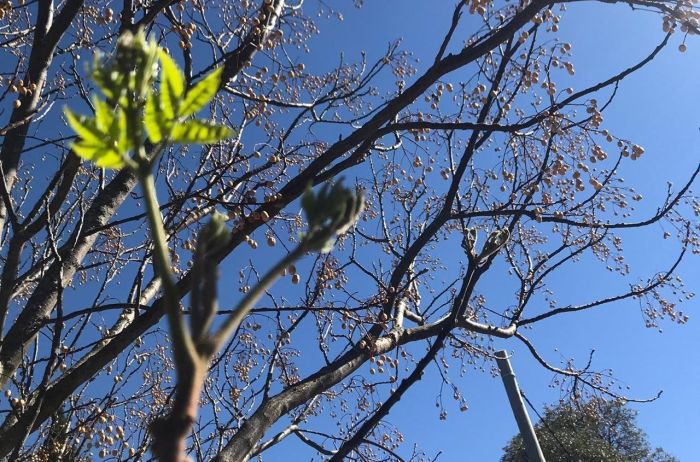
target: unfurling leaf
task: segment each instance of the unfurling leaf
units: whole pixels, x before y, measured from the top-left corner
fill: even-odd
[[[361,191],[352,191],[342,185],[342,179],[331,186],[328,182],[322,186],[318,193],[314,194],[309,185],[302,199],[302,205],[309,224],[309,231],[302,237],[310,250],[317,250],[325,253],[331,250],[337,237],[343,234],[356,222],[364,207],[364,198]]]
[[[162,79],[160,87],[160,97],[161,109],[167,122],[174,121],[178,116],[185,87],[184,82],[184,76],[176,63],[164,49],[159,49],[159,56],[162,66]]]
[[[71,127],[82,140],[91,144],[104,144],[104,133],[99,130],[94,119],[83,116],[78,116],[74,114],[66,107],[64,111],[68,122]]]
[[[180,108],[180,117],[186,117],[195,113],[202,109],[208,103],[212,100],[219,88],[220,84],[223,67],[220,67],[209,74],[188,91]]]
[[[117,77],[117,73],[111,71],[110,67],[105,65],[103,53],[97,49],[94,54],[91,71],[91,77],[108,101],[116,102],[118,96],[115,92],[118,86],[113,80]]]
[[[93,79],[106,97],[108,102],[115,105],[118,103],[124,106],[128,105],[132,99],[142,101],[151,88],[152,82],[157,69],[158,45],[154,40],[147,40],[143,30],[139,30],[135,33],[128,31],[121,34],[118,40],[115,54],[108,60],[104,59],[102,53],[96,52],[91,71]]]
[[[478,231],[475,227],[471,227],[466,229],[464,235],[462,243],[462,247],[471,255],[475,254],[474,250],[478,239]]]
[[[124,168],[125,162],[123,155],[115,149],[112,149],[105,146],[99,146],[93,145],[83,142],[76,142],[71,145],[71,149],[80,157],[86,160],[93,161],[98,167],[116,169]]]
[[[479,255],[478,260],[482,260],[497,252],[506,244],[510,237],[510,231],[506,228],[501,228],[503,229],[493,231],[490,233],[484,246],[480,254]]]
[[[214,70],[185,94],[185,77],[174,59],[153,40],[147,40],[143,30],[133,33],[128,31],[120,35],[115,55],[106,61],[98,52],[91,70],[93,78],[107,99],[94,98],[95,118],[78,116],[66,109],[66,118],[80,138],[72,145],[76,154],[102,167],[121,168],[125,166],[148,165],[163,150],[165,142],[195,143],[208,144],[218,142],[234,134],[231,129],[211,122],[185,119],[206,105],[217,92],[221,81],[222,69]],[[154,92],[153,85],[158,69],[158,60],[161,64],[160,93]],[[146,135],[156,147],[148,153],[143,139]],[[135,152],[133,158],[127,154],[131,151]]]
[[[79,157],[94,162],[98,167],[119,169],[123,167],[125,163],[124,155],[128,147],[128,139],[122,139],[120,131],[120,121],[123,117],[116,116],[110,112],[106,103],[96,103],[96,119],[83,116],[76,116],[68,108],[64,111],[69,124],[78,135],[79,140],[71,144],[71,148]]]
[[[193,337],[198,341],[206,335],[217,308],[217,295],[216,284],[218,272],[218,261],[215,257],[215,253],[227,245],[230,241],[232,235],[226,224],[226,216],[218,212],[214,212],[209,221],[201,230],[197,239],[197,245],[193,258],[191,297],[191,308],[192,314],[191,321]]]
[[[210,122],[195,120],[190,120],[177,125],[173,128],[172,135],[173,141],[183,143],[193,143],[210,144],[215,143],[232,136],[233,131],[227,127]]]
[[[118,131],[118,124],[115,119],[114,111],[112,107],[104,101],[96,97],[92,98],[95,109],[95,118],[96,128],[103,133],[110,133],[114,138]]]
[[[147,98],[144,113],[144,123],[147,134],[151,142],[156,143],[160,142],[164,136],[164,133],[169,132],[172,127],[172,123],[168,123],[158,105],[155,94],[152,91]]]

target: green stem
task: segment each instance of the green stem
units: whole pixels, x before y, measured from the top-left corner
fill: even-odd
[[[188,331],[179,307],[179,296],[171,263],[166,234],[156,192],[155,182],[150,169],[144,166],[137,171],[143,191],[147,215],[151,230],[154,247],[153,256],[156,273],[161,280],[163,288],[167,317],[172,338],[177,374],[190,374],[197,357],[196,350]]]
[[[245,296],[239,303],[233,313],[226,319],[221,327],[210,337],[211,341],[212,355],[219,351],[222,346],[230,337],[238,327],[242,321],[262,296],[282,274],[283,271],[302,256],[308,250],[305,242],[302,242],[267,272],[264,276]]]

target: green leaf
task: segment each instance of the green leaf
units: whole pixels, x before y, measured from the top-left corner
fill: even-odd
[[[108,100],[114,101],[116,96],[115,92],[116,86],[113,78],[112,72],[105,61],[103,53],[97,49],[94,54],[93,62],[91,66],[91,73],[92,79]]]
[[[180,108],[180,117],[185,117],[195,113],[202,109],[208,103],[212,100],[219,88],[221,82],[221,78],[223,67],[219,67],[197,83],[195,86],[188,91]]]
[[[106,102],[95,99],[96,118],[94,119],[83,116],[77,116],[66,108],[64,112],[69,124],[79,137],[78,141],[71,144],[71,149],[80,157],[86,160],[94,162],[97,166],[118,169],[125,166],[124,154],[129,148],[129,144],[126,127],[123,126],[123,121],[126,119],[120,111],[116,117]]]
[[[76,142],[71,144],[71,149],[80,157],[86,160],[93,161],[98,167],[118,169],[123,168],[125,164],[123,155],[115,149],[108,147],[105,145],[96,145],[85,142]]]
[[[64,113],[69,124],[79,137],[89,143],[96,144],[104,144],[104,133],[99,130],[94,119],[83,116],[78,116],[74,114],[67,108],[65,108]]]
[[[123,132],[120,126],[121,124],[120,116],[121,118],[123,110],[119,109],[116,109],[107,102],[96,97],[94,97],[93,102],[95,109],[95,121],[97,129],[104,135],[102,137],[103,143],[112,144],[114,141],[119,139]],[[127,146],[124,151],[128,150]]]
[[[122,155],[126,154],[132,147],[132,139],[129,133],[128,128],[128,122],[127,117],[122,106],[118,110],[116,121],[117,121],[118,133],[116,138],[118,148]]]
[[[96,126],[99,131],[103,133],[111,132],[113,130],[114,120],[114,115],[112,109],[106,102],[94,96],[93,100],[93,104],[95,108],[95,118]]]
[[[163,49],[159,49],[159,56],[163,69],[163,79],[173,91],[173,94],[178,98],[183,96],[185,87],[183,74],[178,65],[168,53]]]
[[[151,142],[156,143],[160,142],[165,133],[169,132],[171,124],[166,122],[162,112],[158,106],[154,92],[150,92],[147,97],[144,114],[144,124],[149,138]]]
[[[172,134],[173,141],[183,143],[195,143],[210,144],[215,143],[232,136],[233,131],[227,127],[210,122],[195,120],[190,120],[174,127]]]
[[[166,121],[174,121],[179,111],[179,107],[184,93],[184,76],[176,63],[168,54],[164,49],[159,49],[159,55],[163,70],[160,92],[161,109],[164,115]]]

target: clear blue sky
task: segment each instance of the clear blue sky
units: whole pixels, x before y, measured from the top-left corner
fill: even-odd
[[[694,436],[700,426],[699,370],[700,331],[695,300],[681,308],[691,316],[685,327],[664,323],[663,333],[645,328],[638,306],[632,301],[545,321],[527,333],[547,359],[558,365],[559,361],[573,356],[581,366],[592,347],[596,349],[595,368],[612,368],[618,378],[631,385],[630,395],[647,398],[664,389],[662,398],[651,404],[637,406],[640,426],[648,432],[652,444],[661,446],[684,462],[697,461],[698,445]],[[685,55],[676,50],[681,36],[675,36],[671,45],[653,63],[624,81],[612,106],[605,113],[605,127],[646,147],[644,159],[628,166],[623,177],[647,198],[637,212],[640,218],[653,213],[663,197],[667,180],[679,186],[698,162],[700,147],[700,39],[690,39]],[[434,366],[392,411],[389,418],[405,434],[406,442],[398,452],[407,456],[416,442],[430,459],[441,451],[440,462],[497,461],[502,448],[517,431],[500,379],[489,374],[489,363],[484,373],[470,370],[465,378],[456,380],[469,405],[469,412],[459,413],[456,403],[447,400],[448,421],[440,422],[435,402],[440,386]],[[311,41],[311,54],[298,56],[310,69],[329,70],[336,64],[342,51],[349,61],[359,61],[361,49],[367,51],[370,62],[383,54],[389,42],[402,37],[402,49],[414,52],[419,74],[428,66],[450,21],[454,0],[368,0],[362,9],[353,8],[350,1],[335,2],[344,14],[344,21],[319,19],[320,37]],[[639,61],[662,39],[661,20],[657,15],[630,11],[629,7],[585,2],[569,8],[563,17],[560,38],[574,44],[574,63],[578,73],[567,82],[576,89],[595,82]],[[559,302],[585,302],[597,295],[614,294],[626,287],[623,282],[583,261],[560,274],[555,282]],[[644,232],[630,233],[625,242],[626,255],[634,265],[630,283],[668,267],[674,257],[672,244],[657,248],[647,243],[660,243],[663,230],[658,225]],[[497,343],[499,347],[515,350],[512,362],[524,392],[539,408],[560,398],[558,389],[549,387],[552,376],[513,341]],[[252,255],[244,248],[224,263],[222,285],[234,286],[239,263]],[[698,257],[687,258],[679,270],[693,292],[700,292]],[[291,440],[270,450],[269,460],[290,460],[290,443],[300,451],[291,460],[307,460],[308,448],[294,445]],[[503,282],[493,277],[486,279],[480,289],[496,301]],[[280,248],[258,250],[254,257],[275,261]],[[227,307],[237,294],[222,290],[222,306]],[[287,281],[274,289],[275,294],[292,295]],[[309,339],[310,356],[319,354],[313,338]],[[317,363],[309,359],[303,374],[314,371]],[[443,255],[445,263],[457,264],[454,255]],[[123,217],[135,211],[127,206],[120,213]],[[467,37],[467,30],[458,31],[466,35],[454,38],[456,43]],[[194,62],[196,69],[205,64]]]
[[[694,300],[682,307],[691,317],[686,326],[662,325],[664,333],[645,328],[638,306],[632,301],[545,321],[526,333],[553,364],[574,356],[580,366],[594,347],[596,369],[612,368],[618,378],[630,385],[629,395],[646,398],[664,390],[662,398],[651,404],[637,406],[640,426],[648,432],[652,444],[661,446],[684,462],[697,461],[698,446],[694,437],[700,425],[699,368],[700,325],[696,319],[697,305]],[[680,36],[675,36],[671,45],[655,61],[623,82],[613,105],[606,111],[604,127],[639,144],[647,149],[642,161],[627,166],[623,177],[647,198],[637,210],[638,218],[650,215],[663,198],[667,180],[680,185],[700,158],[700,84],[700,40],[689,40],[686,54],[676,51]],[[408,456],[415,442],[431,459],[440,452],[440,462],[498,461],[504,445],[517,431],[500,379],[489,374],[490,363],[485,365],[486,372],[470,370],[464,378],[455,380],[469,405],[468,413],[459,412],[457,404],[446,398],[447,422],[440,421],[435,402],[440,386],[435,367],[394,407],[388,419],[404,433],[406,440],[399,453]],[[311,52],[297,56],[310,70],[331,70],[343,52],[347,61],[359,61],[361,49],[367,52],[369,62],[381,56],[389,42],[402,37],[401,49],[415,53],[419,75],[429,65],[449,24],[454,1],[434,0],[368,0],[362,9],[354,9],[349,1],[337,2],[345,21],[319,19],[320,36],[310,42]],[[560,84],[583,88],[640,61],[662,39],[661,22],[657,15],[630,11],[629,7],[586,2],[571,7],[562,17],[560,39],[574,43],[574,63],[578,74]],[[597,295],[612,295],[627,287],[624,282],[583,261],[560,274],[554,284],[559,302],[585,302]],[[626,256],[634,265],[630,283],[666,268],[674,258],[674,246],[655,248],[647,242],[660,243],[663,230],[657,226],[643,232],[629,233],[625,241]],[[500,347],[514,350],[512,362],[523,390],[538,408],[559,398],[559,389],[549,387],[552,376],[514,341],[496,343]],[[279,249],[262,248],[254,254],[243,248],[224,263],[222,285],[234,284],[239,264],[250,257],[271,262],[278,258]],[[311,455],[308,448],[289,439],[266,453],[266,460],[286,460],[292,452],[295,460],[307,460]],[[678,269],[692,291],[700,292],[699,259],[690,257]],[[308,357],[302,365],[302,377],[318,368],[318,350],[313,337],[308,339]],[[493,301],[504,288],[497,276],[485,279],[479,288]],[[299,294],[283,281],[273,291],[295,301]],[[238,295],[222,289],[222,306],[228,306]],[[444,262],[457,266],[454,254],[443,254]],[[464,27],[453,42],[458,43],[469,35]],[[308,256],[299,268],[311,263]],[[120,212],[127,215],[134,210],[124,209]]]
[[[691,317],[684,327],[665,322],[662,333],[646,328],[635,301],[608,306],[597,311],[571,315],[544,322],[528,334],[553,364],[572,356],[583,364],[591,348],[596,348],[595,367],[613,369],[617,377],[631,386],[630,395],[646,398],[663,389],[663,397],[652,404],[637,406],[640,425],[648,432],[652,444],[661,446],[684,461],[697,460],[698,446],[694,436],[700,426],[700,401],[697,384],[700,380],[698,364],[700,328],[696,319],[697,305],[693,300],[682,307]],[[696,77],[700,74],[700,40],[689,39],[687,53],[678,53],[679,34],[655,61],[640,72],[625,80],[612,107],[605,114],[605,128],[630,138],[647,149],[643,160],[626,168],[624,178],[647,198],[637,211],[640,218],[653,212],[665,190],[666,180],[681,184],[700,157],[700,86]],[[498,461],[503,446],[517,430],[500,380],[487,373],[470,372],[459,383],[471,409],[461,414],[453,403],[448,405],[448,420],[441,423],[434,403],[440,386],[433,369],[394,409],[389,417],[407,436],[401,453],[408,454],[415,441],[430,458],[441,451],[440,461]],[[367,50],[369,58],[377,58],[391,39],[403,38],[402,49],[411,50],[420,61],[419,74],[434,55],[451,16],[453,1],[371,0],[359,11],[343,1],[344,22],[320,21],[320,39],[312,41],[311,53],[303,58],[309,67],[330,68],[343,50],[349,60],[358,59],[360,50]],[[629,7],[587,2],[571,7],[563,16],[560,38],[574,44],[574,60],[577,74],[569,83],[578,89],[632,65],[647,54],[663,38],[660,16],[643,12],[632,12]],[[588,273],[589,265],[584,261],[561,274],[556,282],[558,300],[589,301],[594,294],[613,294],[626,286],[618,279],[598,271]],[[674,248],[652,247],[647,242],[659,243],[662,228],[656,227],[641,233],[629,233],[624,244],[628,259],[635,264],[632,278],[645,278],[672,262]],[[558,400],[560,391],[549,387],[552,376],[512,341],[497,344],[514,351],[513,364],[522,388],[537,407]],[[690,257],[678,269],[692,291],[700,289],[697,258]],[[489,279],[484,292],[499,290],[499,280]]]

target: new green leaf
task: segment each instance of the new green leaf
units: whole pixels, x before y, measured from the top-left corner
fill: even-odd
[[[104,144],[104,133],[99,130],[94,119],[89,118],[85,116],[78,116],[74,114],[66,107],[64,111],[69,124],[79,137],[85,141],[92,144]]]
[[[97,129],[101,132],[114,134],[119,129],[116,127],[113,109],[106,102],[96,97],[92,99],[95,110],[95,120]]]
[[[158,106],[154,92],[150,92],[147,98],[144,113],[144,124],[150,141],[154,143],[159,143],[164,136],[170,131],[172,124],[167,122],[161,110]]]
[[[83,159],[92,161],[98,166],[103,168],[120,169],[124,167],[125,163],[123,155],[118,150],[103,145],[99,146],[80,141],[78,142],[72,143],[71,148],[75,153],[77,155]]]
[[[199,82],[192,88],[188,91],[180,108],[180,117],[186,117],[199,111],[212,100],[219,88],[221,82],[221,78],[223,67],[220,67],[212,72]]]
[[[159,49],[159,56],[162,66],[162,79],[160,89],[160,97],[161,109],[166,121],[174,121],[179,114],[180,104],[183,98],[185,86],[184,83],[184,76],[176,63],[168,54],[164,49]]]
[[[173,141],[183,143],[195,143],[210,144],[218,142],[233,135],[233,131],[227,127],[210,122],[195,120],[190,120],[177,125],[173,128],[172,135]]]
[[[128,141],[121,136],[123,131],[120,127],[123,117],[115,117],[106,103],[96,99],[96,119],[83,116],[76,116],[67,107],[64,111],[69,124],[78,135],[79,140],[71,144],[71,148],[79,157],[94,162],[99,167],[121,169],[125,164],[123,154],[128,148]]]

